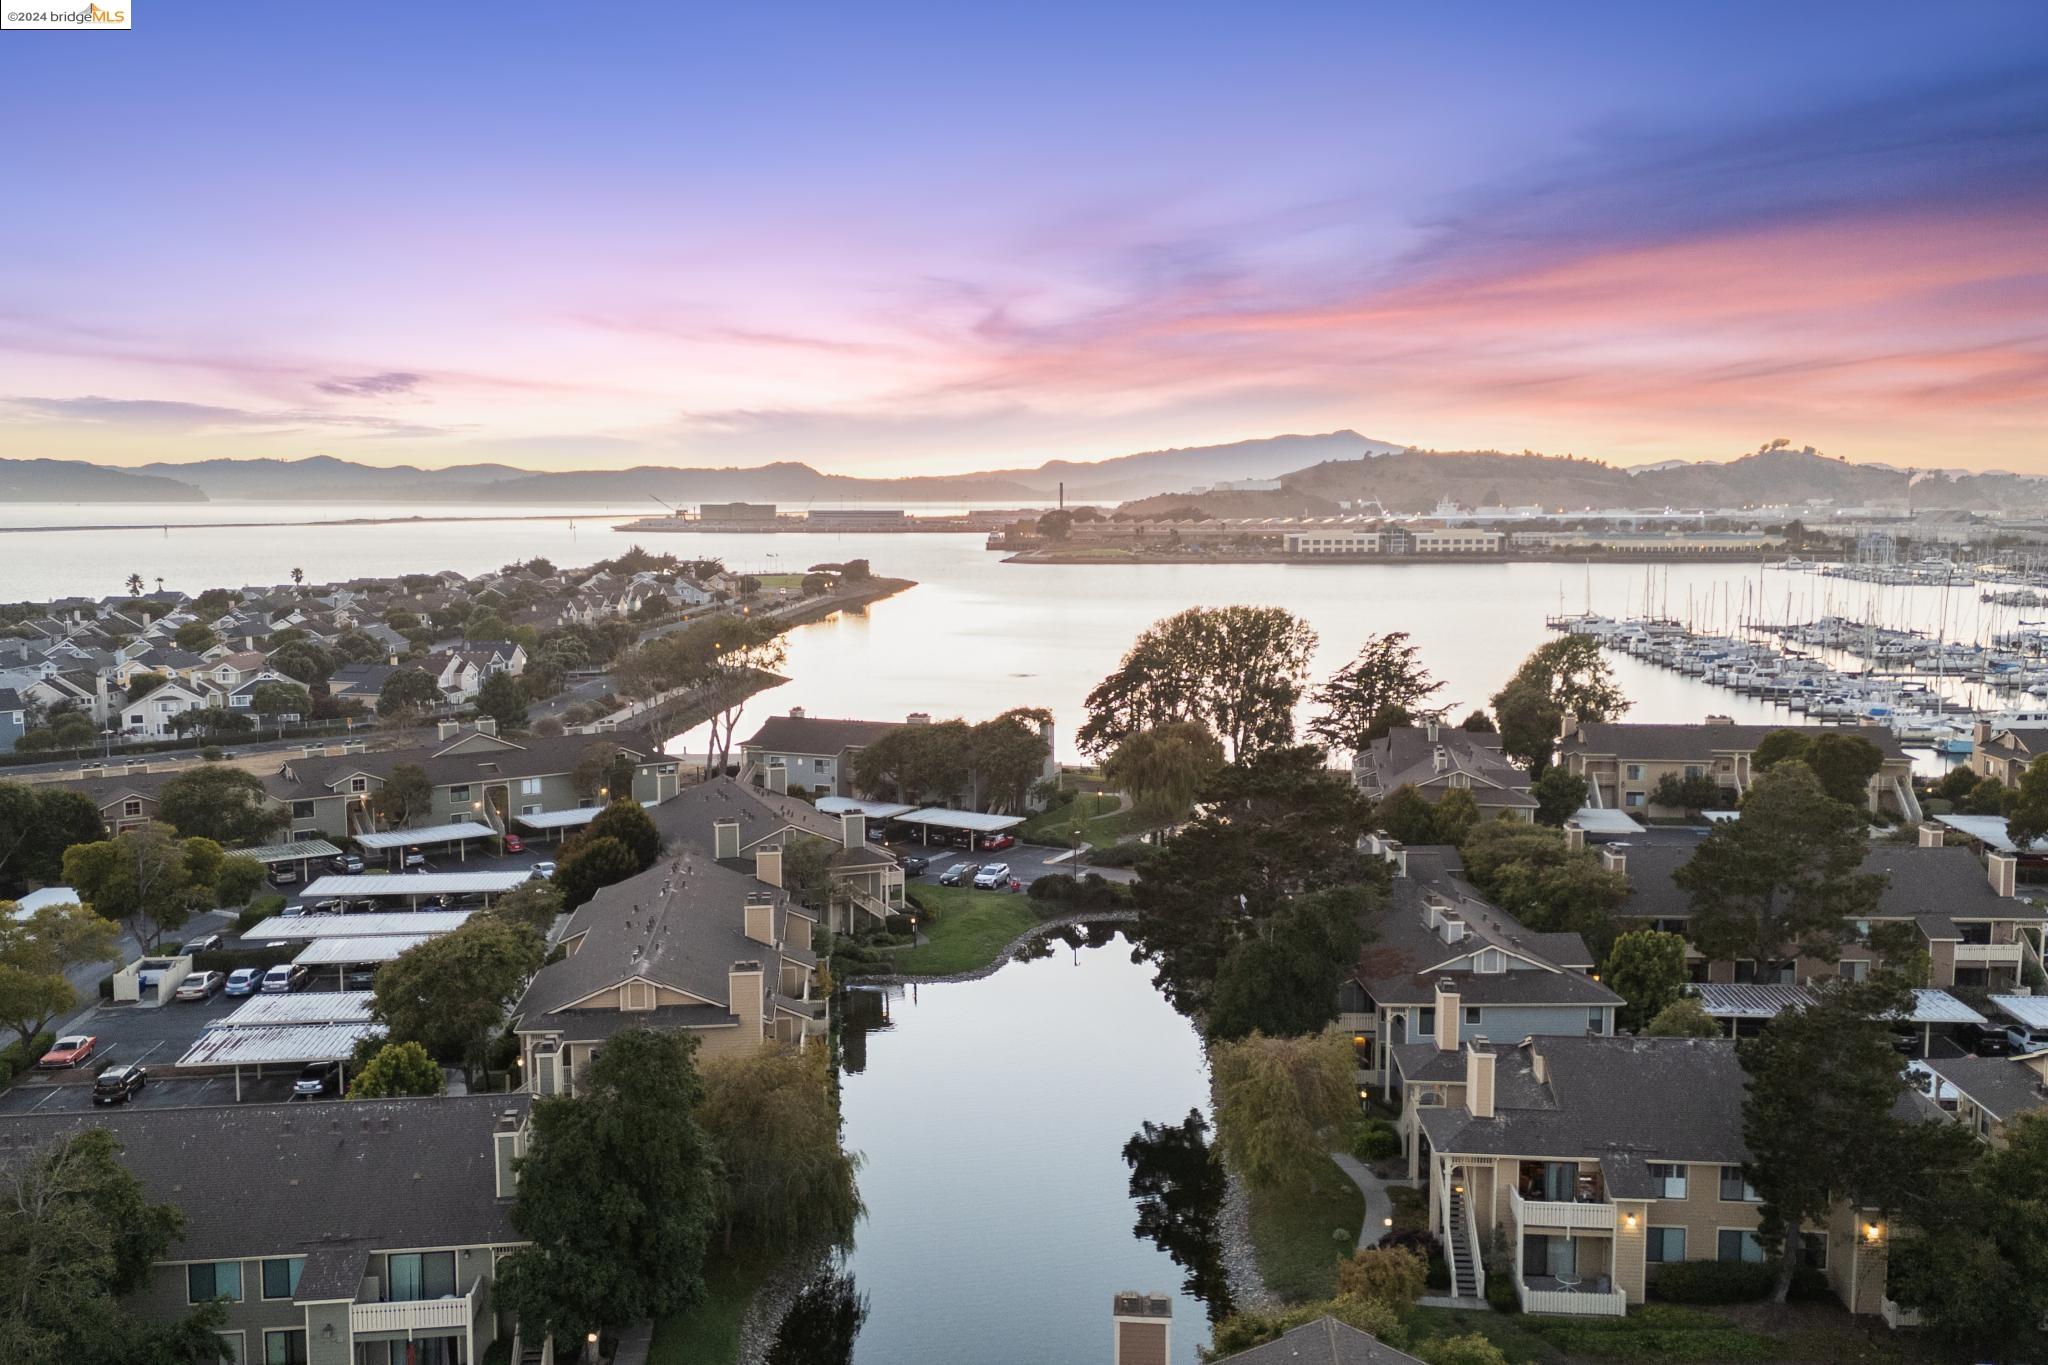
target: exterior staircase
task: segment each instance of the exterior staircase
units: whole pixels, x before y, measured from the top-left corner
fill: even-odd
[[[1464,1195],[1454,1192],[1450,1197],[1448,1226],[1445,1241],[1451,1268],[1454,1294],[1459,1298],[1479,1298],[1480,1280],[1472,1249],[1474,1244],[1468,1226],[1469,1216]]]

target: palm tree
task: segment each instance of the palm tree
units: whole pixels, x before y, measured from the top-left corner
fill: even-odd
[[[295,566],[290,572],[291,579],[296,586],[303,586],[305,574],[303,569]]]
[[[131,597],[139,597],[142,593],[145,585],[144,580],[139,573],[131,573],[126,580],[126,584],[130,593]]]
[[[157,590],[161,594],[163,590],[164,580],[163,576],[158,575],[155,579]]]

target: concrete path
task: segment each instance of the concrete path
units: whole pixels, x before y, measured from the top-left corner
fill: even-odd
[[[653,1327],[651,1320],[626,1328],[621,1331],[612,1365],[645,1365],[649,1357]]]
[[[1368,1166],[1346,1152],[1331,1152],[1331,1158],[1358,1187],[1364,1196],[1365,1216],[1360,1229],[1357,1245],[1360,1250],[1376,1244],[1388,1230],[1388,1221],[1393,1215],[1393,1204],[1388,1190],[1392,1185],[1412,1186],[1418,1183],[1404,1179],[1393,1181],[1382,1179]]]

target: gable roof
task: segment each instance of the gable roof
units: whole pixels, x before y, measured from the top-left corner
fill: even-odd
[[[1788,725],[1745,725],[1714,723],[1668,724],[1613,722],[1581,722],[1576,730],[1562,738],[1560,752],[1611,756],[1633,760],[1705,762],[1723,754],[1752,752],[1765,737],[1786,729],[1804,733],[1848,733],[1867,740],[1887,759],[1903,761],[1905,757],[1898,738],[1882,726],[1864,726],[1845,731],[1835,727]]]
[[[722,819],[739,821],[739,847],[743,851],[787,828],[836,842],[841,838],[841,820],[793,797],[765,791],[722,774],[684,790],[649,812],[665,838],[678,839],[709,856],[715,854],[715,823]]]
[[[2048,1091],[2035,1069],[2024,1060],[2011,1057],[1985,1057],[1966,1055],[1952,1058],[1928,1058],[1926,1064],[1965,1096],[2002,1122],[2009,1123],[2023,1115],[2048,1108]]]
[[[1276,1339],[1234,1354],[1215,1358],[1210,1365],[1423,1365],[1418,1358],[1387,1346],[1369,1334],[1326,1315],[1285,1332]]]
[[[1369,792],[1389,793],[1404,785],[1424,789],[1462,775],[1479,805],[1490,807],[1535,807],[1527,774],[1502,754],[1498,734],[1469,732],[1450,726],[1439,726],[1433,741],[1426,727],[1400,725],[1354,754],[1353,771],[1356,783]]]
[[[2025,903],[1999,895],[1990,883],[1983,866],[1969,849],[1958,846],[1931,847],[1875,842],[1868,849],[1860,870],[1884,875],[1888,879],[1874,915],[1878,918],[1924,919],[1931,937],[1954,937],[1953,923],[1944,928],[1934,916],[1952,919],[2038,917]],[[1698,847],[1698,841],[1673,838],[1633,844],[1625,850],[1629,896],[1618,914],[1646,918],[1681,918],[1692,914],[1691,898],[1671,880]]]
[[[752,737],[742,742],[742,750],[761,749],[769,752],[835,756],[847,749],[865,747],[904,723],[785,715],[768,717]]]

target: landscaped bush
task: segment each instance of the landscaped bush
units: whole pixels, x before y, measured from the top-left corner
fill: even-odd
[[[1382,1120],[1368,1120],[1361,1121],[1355,1128],[1351,1145],[1351,1155],[1358,1160],[1369,1164],[1393,1159],[1401,1154],[1402,1146],[1398,1132],[1393,1125]]]
[[[36,1035],[25,1045],[18,1040],[0,1049],[0,1088],[10,1084],[13,1078],[33,1068],[35,1061],[48,1051],[54,1042],[54,1035],[48,1031]]]
[[[1563,1317],[1535,1316],[1521,1320],[1523,1326],[1568,1358],[1634,1362],[1651,1361],[1692,1362],[1766,1361],[1784,1358],[1781,1345],[1773,1339],[1748,1330],[1711,1311],[1664,1304],[1650,1304],[1632,1310],[1625,1318]]]
[[[1069,911],[1119,908],[1130,903],[1130,893],[1125,887],[1091,872],[1077,879],[1066,873],[1048,874],[1033,881],[1026,890],[1031,898],[1047,902]]]
[[[1665,1264],[1649,1282],[1650,1296],[1667,1302],[1693,1304],[1720,1304],[1753,1301],[1766,1297],[1771,1291],[1776,1272],[1772,1264],[1759,1262],[1686,1261]]]
[[[910,935],[914,933],[914,925],[910,915],[901,913],[893,913],[886,916],[884,923],[886,932],[893,936]]]
[[[1087,854],[1088,860],[1096,865],[1118,868],[1132,867],[1153,851],[1151,846],[1140,840],[1125,840],[1103,847],[1092,849]]]
[[[1498,1273],[1489,1269],[1484,1288],[1485,1297],[1489,1305],[1498,1312],[1513,1313],[1520,1311],[1519,1299],[1513,1280],[1512,1266],[1503,1266]]]

